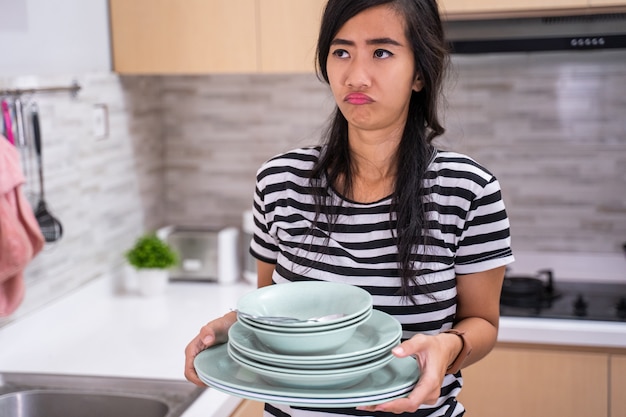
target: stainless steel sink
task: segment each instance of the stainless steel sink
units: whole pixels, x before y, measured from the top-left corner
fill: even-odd
[[[0,417],[83,417],[87,414],[91,417],[179,417],[204,390],[186,381],[86,376],[16,373],[0,373]]]

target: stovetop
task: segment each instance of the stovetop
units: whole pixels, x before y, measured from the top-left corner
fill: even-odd
[[[506,293],[507,284],[520,277],[506,277],[502,295],[500,312],[502,316],[589,320],[626,322],[626,284],[609,283],[573,282],[553,280],[551,271],[545,279],[538,278],[541,284],[541,294],[519,291]],[[521,279],[528,280],[528,276]]]

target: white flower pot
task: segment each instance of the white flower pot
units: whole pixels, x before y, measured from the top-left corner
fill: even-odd
[[[140,269],[136,270],[137,286],[139,293],[146,296],[152,296],[162,294],[165,292],[169,281],[168,271],[165,269],[151,269]]]

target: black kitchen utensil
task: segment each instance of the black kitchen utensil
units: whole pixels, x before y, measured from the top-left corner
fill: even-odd
[[[38,110],[34,107],[31,114],[32,119],[33,135],[35,145],[37,160],[39,179],[40,190],[39,195],[39,201],[35,211],[35,216],[46,242],[53,242],[58,240],[62,237],[63,229],[61,223],[49,211],[45,202],[43,170],[42,155],[42,147],[41,132],[40,128]]]
[[[535,308],[539,309],[545,307],[560,295],[554,289],[553,276],[553,271],[549,269],[538,271],[537,276],[510,276],[507,270],[502,288],[500,301],[501,305],[518,307]],[[547,278],[544,281],[543,277]]]

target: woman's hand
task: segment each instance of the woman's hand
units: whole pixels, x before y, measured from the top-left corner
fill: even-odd
[[[187,346],[185,350],[185,369],[184,376],[191,382],[200,386],[206,386],[199,378],[197,374],[193,363],[196,356],[202,351],[216,344],[225,343],[228,338],[228,331],[232,325],[237,321],[236,312],[230,312],[225,315],[208,323],[200,329],[199,333]]]
[[[202,386],[206,386],[199,378],[195,370],[194,364],[194,360],[197,354],[213,345],[227,342],[228,338],[228,331],[233,324],[237,321],[237,313],[231,311],[223,316],[208,323],[200,329],[199,333],[187,346],[185,350],[185,370],[184,374],[187,379],[197,385]],[[259,288],[272,284],[272,274],[276,265],[257,261],[258,287]]]
[[[487,271],[457,276],[457,305],[455,329],[465,332],[465,337],[471,347],[471,356],[465,358],[462,366],[467,366],[478,361],[490,352],[496,342],[499,317],[499,301],[505,267],[499,267]],[[398,357],[414,356],[418,362],[421,372],[420,379],[408,397],[394,400],[374,406],[358,407],[368,411],[385,411],[394,413],[415,412],[421,404],[434,405],[439,397],[443,381],[448,368],[455,360],[463,348],[463,340],[460,336],[449,333],[441,333],[436,335],[417,334],[394,349],[393,354]]]
[[[421,373],[420,379],[411,393],[407,397],[376,405],[360,407],[358,409],[372,412],[381,411],[399,414],[406,412],[415,412],[422,404],[433,405],[437,402],[448,366],[452,363],[462,348],[462,339],[457,335],[446,333],[442,333],[435,336],[418,334],[393,349],[393,354],[398,357],[414,356],[418,362]]]

